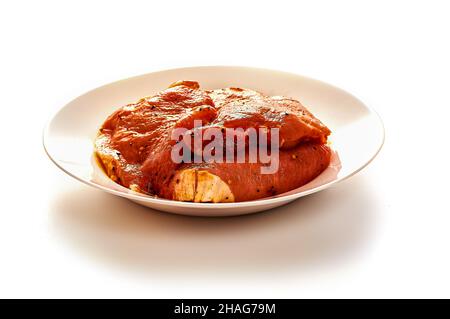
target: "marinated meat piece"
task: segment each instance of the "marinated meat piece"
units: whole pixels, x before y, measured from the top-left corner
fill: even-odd
[[[167,191],[167,195],[172,194],[173,199],[185,201],[206,202],[226,202],[255,200],[280,194],[299,187],[309,182],[319,175],[330,164],[331,150],[327,145],[315,143],[308,143],[280,152],[278,173],[272,174],[261,174],[260,169],[263,164],[259,163],[215,163],[187,164],[180,167],[176,176],[172,181]]]
[[[211,123],[214,125],[232,128],[240,127],[245,129],[250,127],[257,128],[280,128],[280,148],[286,148],[293,147],[301,142],[316,141],[314,142],[325,143],[329,134],[332,132],[316,118],[298,101],[286,97],[278,96],[267,96],[253,90],[237,88],[227,88],[207,91],[213,100],[218,110],[217,118]]]
[[[171,140],[171,133],[174,128],[179,127],[192,128],[195,120],[199,120],[206,124],[216,117],[216,111],[212,99],[204,92],[198,89],[198,82],[179,82],[174,86],[159,93],[152,97],[144,98],[134,104],[130,104],[113,113],[104,123],[96,140],[96,150],[103,163],[107,162],[106,169],[110,166],[118,182],[127,187],[134,186],[145,192],[158,194],[173,176],[177,164],[173,163],[170,155],[171,149],[175,142]]]
[[[241,128],[244,132],[234,131],[235,139],[241,134],[247,143],[248,141],[248,130],[251,128],[256,129],[256,134],[261,128],[267,135],[268,142],[270,145],[271,137],[270,128],[279,128],[279,145],[281,149],[287,149],[293,147],[303,142],[312,142],[325,143],[331,131],[298,101],[286,97],[278,96],[267,96],[253,90],[238,88],[226,88],[206,91],[210,95],[214,102],[217,112],[217,116],[209,125],[195,128],[185,134],[198,134],[202,136],[203,143],[201,149],[190,146],[193,151],[198,154],[202,152],[205,145],[209,143],[210,139],[205,136],[205,132],[213,128],[222,130],[223,133],[225,128]]]

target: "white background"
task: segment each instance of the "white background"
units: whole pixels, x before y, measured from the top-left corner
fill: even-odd
[[[450,8],[447,1],[277,1],[160,1],[10,1],[0,3],[1,190],[0,215],[0,297],[303,297],[450,297],[449,129],[450,103]],[[41,142],[41,132],[48,118],[67,102],[90,89],[125,77],[173,67],[218,64],[253,66],[284,70],[320,79],[350,91],[379,112],[386,126],[386,144],[376,160],[358,175],[330,189],[271,212],[238,218],[218,219],[187,218],[149,211],[125,200],[82,185],[59,171],[46,157]]]

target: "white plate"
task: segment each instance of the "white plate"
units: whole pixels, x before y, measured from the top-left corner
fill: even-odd
[[[355,174],[373,160],[381,148],[384,140],[383,124],[377,114],[349,93],[325,83],[298,75],[277,71],[245,67],[212,66],[175,69],[147,74],[112,83],[93,90],[77,98],[65,106],[54,116],[45,129],[43,138],[45,150],[53,162],[66,173],[84,183],[155,209],[178,214],[202,216],[227,216],[245,214],[266,210],[286,204],[298,198],[324,189]],[[171,83],[179,80],[197,80],[203,88],[208,89],[228,87],[242,87],[257,90],[269,95],[285,95],[299,100],[333,131],[330,140],[334,152],[331,165],[318,177],[310,183],[287,193],[260,200],[234,203],[199,203],[181,202],[155,198],[136,193],[111,181],[93,159],[93,141],[99,127],[110,113],[125,104],[134,102],[142,97],[151,95],[165,88]]]

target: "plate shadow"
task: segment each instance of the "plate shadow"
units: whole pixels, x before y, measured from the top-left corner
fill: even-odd
[[[336,186],[321,192],[301,198],[288,205],[261,213],[235,217],[206,218],[182,216],[159,212],[136,204],[128,200],[80,185],[73,190],[58,194],[51,203],[50,226],[56,237],[97,261],[101,261],[112,266],[159,276],[181,276],[191,273],[214,276],[219,273],[233,275],[266,274],[275,271],[296,271],[326,266],[332,266],[350,259],[365,251],[376,224],[376,203],[364,175],[360,174]]]

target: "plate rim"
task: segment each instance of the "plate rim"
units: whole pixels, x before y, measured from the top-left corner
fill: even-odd
[[[383,121],[377,111],[364,103],[349,91],[340,88],[334,85],[314,78],[291,72],[265,68],[244,66],[224,65],[206,65],[204,66],[195,66],[165,69],[132,76],[105,84],[92,89],[72,99],[67,103],[52,114],[45,124],[42,135],[42,144],[45,152],[51,161],[66,174],[83,183],[111,194],[126,198],[135,201],[147,202],[153,204],[174,206],[184,208],[206,208],[225,209],[241,207],[268,206],[280,202],[287,202],[321,191],[345,180],[353,176],[358,173],[370,164],[377,156],[380,152],[385,142],[385,127]],[[311,189],[296,193],[287,195],[283,195],[273,198],[271,197],[248,201],[227,203],[205,203],[185,202],[160,198],[156,198],[145,195],[121,192],[82,178],[72,173],[63,167],[56,158],[51,155],[47,143],[50,125],[57,116],[63,110],[73,101],[89,93],[116,83],[147,76],[151,74],[163,73],[168,71],[202,69],[208,68],[215,68],[228,69],[232,68],[275,73],[282,75],[300,77],[306,80],[311,81],[328,86],[347,94],[356,100],[372,114],[374,115],[380,125],[381,140],[376,150],[366,162],[355,170],[345,175],[334,180]]]

